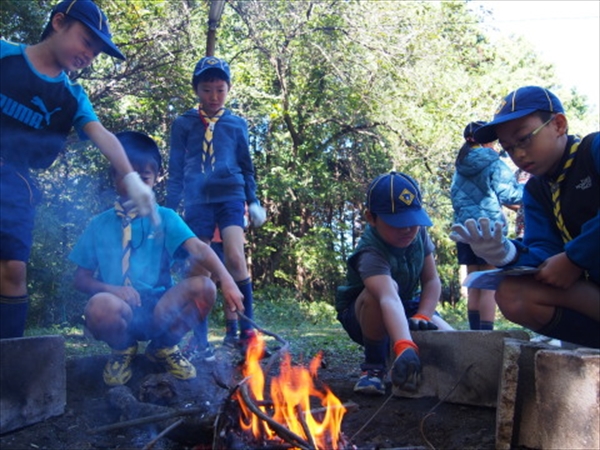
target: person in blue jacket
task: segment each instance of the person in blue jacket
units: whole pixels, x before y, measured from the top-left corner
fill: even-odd
[[[37,44],[29,45],[0,40],[0,339],[21,337],[24,333],[29,305],[27,266],[33,246],[33,234],[36,209],[41,197],[37,179],[38,170],[49,168],[64,149],[70,132],[74,129],[82,140],[90,140],[116,169],[126,186],[130,200],[137,204],[139,213],[153,216],[156,221],[154,192],[145,185],[131,166],[119,141],[99,120],[83,87],[71,79],[69,74],[88,68],[101,52],[123,61],[125,57],[113,42],[107,18],[100,8],[92,0],[63,0],[55,6]]]
[[[510,167],[500,158],[498,153],[494,148],[494,141],[487,143],[477,143],[473,134],[486,122],[476,121],[468,124],[463,131],[464,143],[458,153],[455,163],[456,170],[451,185],[451,198],[454,211],[454,223],[463,223],[470,218],[486,217],[492,221],[501,223],[503,227],[503,234],[507,235],[508,229],[506,216],[503,211],[503,206],[513,206],[521,203],[523,188],[518,183]],[[475,330],[493,330],[496,308],[493,290],[468,288],[467,293],[467,311],[470,329]],[[467,267],[467,275],[475,271],[489,270],[494,268],[481,258],[474,254],[469,245],[461,242],[457,244],[458,263]]]
[[[244,219],[247,205],[251,223],[255,228],[265,223],[266,215],[257,197],[254,169],[249,150],[248,128],[245,120],[224,107],[231,84],[230,67],[224,60],[211,56],[201,58],[195,68],[192,78],[192,86],[200,101],[199,106],[186,111],[173,122],[171,132],[169,167],[167,186],[166,206],[177,210],[183,197],[184,215],[185,221],[200,239],[208,243],[212,240],[216,225],[222,238],[225,264],[244,296],[245,316],[253,319],[253,288],[245,257]],[[227,320],[225,344],[244,348],[253,334],[252,325],[246,320],[239,320],[240,334],[238,338],[238,322],[237,317]],[[199,353],[207,360],[213,359],[207,336],[207,324],[205,320],[194,332]]]
[[[540,269],[533,275],[503,278],[496,292],[496,302],[506,318],[540,334],[579,345],[600,348],[600,133],[592,133],[582,138],[568,134],[568,123],[561,101],[549,90],[538,86],[526,86],[513,91],[503,99],[492,121],[475,132],[475,139],[481,141],[498,140],[517,166],[532,175],[525,187],[523,202],[525,217],[525,228],[523,240],[509,240],[502,233],[501,224],[492,222],[488,218],[470,219],[463,224],[454,224],[450,237],[456,241],[468,243],[476,254],[497,267],[530,266]]]

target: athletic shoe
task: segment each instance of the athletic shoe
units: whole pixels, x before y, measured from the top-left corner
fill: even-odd
[[[146,347],[146,356],[152,361],[160,364],[170,373],[175,377],[184,380],[196,378],[196,369],[183,355],[178,347],[178,346],[159,348],[153,348],[151,344]]]
[[[354,392],[363,394],[372,395],[385,395],[386,390],[385,385],[383,379],[383,371],[379,370],[368,370],[363,373],[354,387]]]
[[[200,360],[207,362],[211,362],[216,360],[214,352],[211,345],[207,343],[207,346],[201,347],[197,342],[196,338],[192,337],[185,346],[182,351],[183,354],[189,361]]]
[[[223,341],[223,345],[230,348],[237,349],[239,346],[239,340],[237,336],[226,335]]]
[[[391,371],[391,380],[393,385],[403,390],[412,391],[416,391],[420,380],[421,370],[421,365],[419,357],[415,349],[411,347],[407,347],[397,356],[393,363]]]
[[[137,343],[123,350],[117,350],[113,349],[111,355],[104,368],[103,373],[103,378],[105,383],[110,386],[118,386],[126,384],[132,376],[131,363],[137,353],[138,347]]]

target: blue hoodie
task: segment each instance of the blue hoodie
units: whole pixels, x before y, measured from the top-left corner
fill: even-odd
[[[505,225],[504,234],[508,231],[506,226],[507,221],[502,209],[502,205],[516,205],[522,202],[523,186],[519,184],[513,172],[507,164],[500,159],[498,153],[487,147],[472,148],[462,161],[456,165],[456,171],[453,176],[451,188],[451,198],[454,211],[454,223],[463,224],[469,218],[476,219],[483,217],[487,217],[493,222],[499,221]]]

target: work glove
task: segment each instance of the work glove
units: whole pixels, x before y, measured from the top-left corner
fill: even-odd
[[[466,220],[464,226],[460,224],[455,224],[451,227],[452,231],[449,236],[453,241],[469,244],[473,252],[493,266],[500,267],[509,263],[516,257],[516,248],[513,243],[504,236],[502,232],[502,223],[496,222],[492,228],[488,218],[479,218],[477,222],[473,219]]]
[[[155,226],[160,224],[160,218],[156,210],[155,196],[152,189],[142,181],[138,173],[134,171],[127,173],[123,178],[123,183],[127,192],[127,196],[137,209],[138,214],[141,216],[150,216],[150,217]]]
[[[433,323],[430,318],[422,314],[416,314],[408,319],[409,329],[414,331],[425,330],[437,330],[438,326]]]
[[[261,226],[265,223],[266,219],[266,213],[264,208],[257,202],[254,202],[249,205],[249,213],[251,222],[253,227],[257,228]]]

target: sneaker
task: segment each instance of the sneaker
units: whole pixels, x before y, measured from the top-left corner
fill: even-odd
[[[223,341],[223,345],[227,347],[236,349],[239,345],[239,340],[237,336],[226,335]]]
[[[126,384],[132,376],[131,363],[134,357],[137,353],[138,347],[137,343],[123,350],[113,350],[103,370],[103,378],[105,383],[110,386],[118,386]]]
[[[204,347],[199,346],[195,338],[191,338],[183,349],[182,352],[183,354],[189,361],[200,360],[207,362],[211,362],[216,360],[215,353],[210,344]]]
[[[383,379],[383,371],[377,370],[370,370],[362,373],[362,374],[358,381],[354,387],[354,392],[363,394],[372,395],[385,395],[386,391],[385,386]]]
[[[158,348],[154,348],[150,344],[146,349],[146,355],[149,360],[160,364],[171,374],[175,377],[184,380],[196,378],[196,370],[189,360],[185,358],[178,347],[178,346]]]
[[[398,387],[399,389],[416,392],[421,374],[421,365],[419,357],[415,349],[408,347],[403,350],[396,358],[393,363],[391,371],[391,380],[394,386]]]

